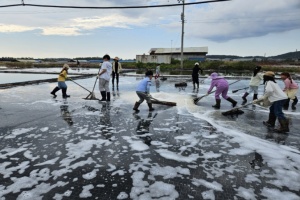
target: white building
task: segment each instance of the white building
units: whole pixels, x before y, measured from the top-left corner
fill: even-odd
[[[151,48],[149,52],[149,55],[137,55],[136,58],[136,62],[149,63],[167,63],[167,64],[171,63],[171,59],[181,60],[181,48]],[[206,55],[208,52],[208,47],[187,47],[189,48],[184,48],[183,53],[183,59],[186,60],[204,61],[206,59]]]
[[[170,64],[171,62],[171,55],[147,55],[143,54],[145,55],[136,55],[136,62],[149,63],[161,63]]]

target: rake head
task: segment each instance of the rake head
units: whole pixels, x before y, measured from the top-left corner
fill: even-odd
[[[235,108],[237,109],[233,109],[225,112],[222,112],[222,115],[227,116],[231,116],[244,114],[244,111],[243,111],[238,108]]]
[[[175,87],[187,87],[187,83],[186,82],[183,82],[179,83],[175,83]]]
[[[94,92],[92,92],[85,98],[83,99],[88,100],[99,100],[98,97],[97,99]]]

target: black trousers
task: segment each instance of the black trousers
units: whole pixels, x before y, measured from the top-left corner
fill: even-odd
[[[112,84],[114,87],[114,81],[116,77],[116,82],[118,87],[119,81],[119,73],[112,72]]]
[[[198,74],[194,75],[193,73],[192,78],[193,84],[197,84],[199,87],[199,75]]]

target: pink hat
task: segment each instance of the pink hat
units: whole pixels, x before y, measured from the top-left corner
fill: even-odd
[[[211,74],[210,78],[213,79],[213,80],[218,78],[218,73],[215,72]]]

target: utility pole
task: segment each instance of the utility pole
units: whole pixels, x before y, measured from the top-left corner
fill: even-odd
[[[181,41],[181,69],[183,69],[183,56],[184,40],[184,27],[185,13],[184,14],[185,8],[184,10],[185,6],[185,0],[178,0],[178,3],[181,3],[182,1],[183,9],[181,15],[182,26]]]
[[[170,63],[172,63],[172,46],[173,40],[171,40],[171,52]]]

